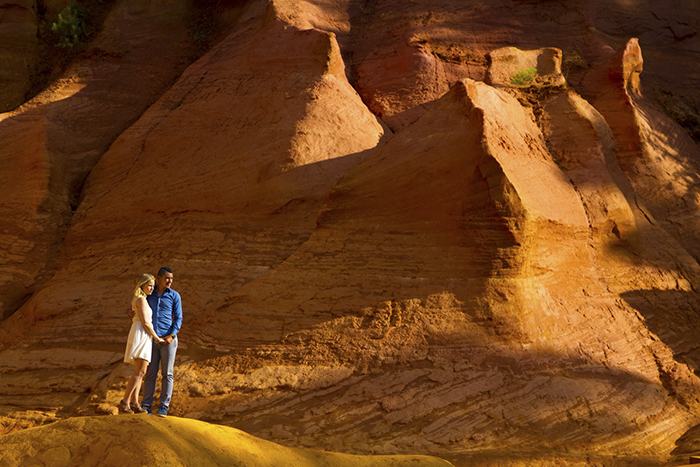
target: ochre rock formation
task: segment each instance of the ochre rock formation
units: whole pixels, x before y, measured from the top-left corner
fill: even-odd
[[[209,466],[312,467],[390,467],[408,465],[419,467],[450,467],[450,463],[441,459],[425,456],[358,456],[290,448],[254,437],[233,428],[217,426],[194,420],[171,418],[166,420],[141,414],[115,418],[95,417],[75,418],[44,427],[28,430],[3,437],[3,448],[0,454],[0,462],[4,465],[31,465],[92,466],[156,465],[205,467]]]
[[[0,317],[7,317],[18,308],[55,272],[62,241],[73,213],[76,209],[85,179],[112,142],[146,110],[183,70],[183,62],[192,51],[182,20],[185,12],[182,6],[172,2],[156,6],[147,1],[119,5],[106,22],[102,34],[94,41],[92,50],[85,58],[71,67],[50,88],[15,111],[0,115],[0,139],[4,147],[0,163],[0,215],[5,222],[0,237],[2,268],[0,272]]]
[[[647,3],[220,1],[212,11],[225,20],[209,51],[190,65],[200,32],[190,24],[186,2],[170,1],[157,5],[136,0],[115,3],[99,35],[52,86],[0,119],[0,419],[4,433],[79,415],[113,414],[132,367],[121,362],[129,321],[126,312],[135,277],[167,264],[175,270],[174,288],[184,296],[185,324],[180,337],[172,415],[186,419],[77,418],[4,436],[2,442],[37,444],[36,433],[60,433],[79,425],[99,434],[109,423],[152,433],[165,426],[179,437],[162,441],[185,466],[183,453],[201,449],[182,440],[202,433],[234,433],[192,419],[227,425],[290,446],[363,454],[435,453],[457,465],[632,465],[683,462],[699,419],[697,141],[654,105],[652,83],[668,83],[681,95],[700,82],[698,68],[679,62],[677,72],[659,64],[700,51],[694,34],[700,15],[691,1],[684,16]],[[65,443],[51,434],[37,455],[66,456]],[[538,68],[530,84],[513,84],[510,76],[525,68]]]
[[[562,55],[561,49],[548,48],[526,51],[522,51],[512,46],[491,51],[488,55],[490,65],[484,81],[489,84],[499,86],[530,86],[534,84],[558,86],[565,85],[566,81],[561,71]],[[534,69],[536,75],[529,79],[518,82],[518,73]]]
[[[8,394],[22,394],[28,362],[61,352],[62,346],[79,346],[82,351],[68,351],[74,376],[60,383],[50,379],[35,381],[33,392],[59,392],[75,402],[75,378],[80,379],[80,393],[110,372],[109,365],[120,360],[123,344],[122,327],[133,277],[165,260],[177,271],[187,270],[194,280],[179,290],[190,299],[187,317],[194,317],[198,310],[283,260],[311,234],[321,198],[337,179],[380,142],[387,131],[367,109],[347,81],[334,34],[313,30],[300,30],[281,23],[274,5],[259,4],[240,20],[241,28],[186,71],[181,80],[113,143],[87,179],[79,211],[73,216],[62,247],[60,269],[23,307],[3,324],[6,343],[13,340],[25,348],[27,358],[17,359],[15,352],[6,353],[1,367],[12,374],[1,382]],[[205,120],[209,132],[192,139],[190,130]],[[86,362],[81,356],[89,347],[105,358]],[[104,264],[131,264],[128,270],[116,271]],[[88,333],[77,324],[98,318]],[[104,287],[114,287],[121,292],[105,298]],[[198,168],[189,162],[200,159]],[[21,396],[14,400],[24,406]]]
[[[700,232],[700,220],[695,213],[700,204],[698,194],[700,187],[697,175],[700,165],[700,150],[688,134],[672,122],[656,108],[641,93],[640,76],[643,66],[642,52],[638,41],[634,38],[614,56],[588,74],[582,84],[582,93],[601,113],[610,126],[617,145],[617,159],[639,196],[644,199],[654,224],[662,226],[697,259],[700,255],[700,246],[696,240]]]
[[[195,280],[181,291],[203,306],[226,294],[227,289],[249,281],[289,255],[313,231],[319,204],[324,194],[339,177],[381,141],[385,131],[347,82],[334,35],[313,30],[300,31],[280,24],[271,6],[262,19],[222,42],[186,72],[177,84],[115,141],[89,175],[79,209],[73,217],[63,245],[61,269],[8,323],[41,329],[39,322],[80,302],[93,304],[74,308],[79,314],[103,316],[106,335],[99,335],[100,325],[94,328],[96,334],[86,336],[76,329],[75,339],[122,341],[121,336],[112,336],[112,320],[123,321],[123,297],[114,297],[107,314],[98,311],[105,308],[102,286],[111,282],[115,288],[154,263],[167,260],[175,270],[186,270]],[[132,264],[129,271],[111,271],[103,266],[105,261],[111,264]],[[94,270],[100,277],[74,283],[75,276]],[[206,125],[194,139],[189,131],[206,120]],[[38,296],[53,296],[50,303]],[[45,331],[55,333],[53,323]],[[287,45],[272,49],[271,43]],[[103,284],[96,288],[93,279]]]
[[[313,390],[312,409],[293,393],[270,408],[265,401],[240,402],[240,393],[214,398],[199,415],[253,430],[276,423],[291,437],[310,445],[327,442],[329,432],[339,435],[333,449],[349,450],[371,445],[377,437],[398,452],[416,443],[433,452],[503,446],[514,449],[560,448],[555,433],[566,432],[569,450],[601,443],[623,453],[630,445],[630,433],[643,426],[646,445],[659,449],[668,439],[668,420],[692,420],[684,411],[697,405],[698,382],[686,366],[674,361],[672,352],[649,333],[638,312],[618,297],[660,287],[690,293],[699,276],[697,264],[666,232],[653,226],[634,203],[634,192],[612,155],[612,133],[599,113],[572,91],[551,89],[544,107],[543,126],[549,131],[547,140],[515,97],[479,82],[461,81],[416,122],[398,134],[342,178],[328,194],[312,237],[281,266],[243,287],[220,306],[196,317],[187,332],[225,347],[270,345],[282,340],[288,359],[300,359],[307,364],[360,366],[364,373],[335,384],[344,388],[330,393],[326,380]],[[222,371],[209,391],[202,391],[206,378],[195,379],[198,395],[217,396],[217,387],[245,387],[236,375]],[[646,267],[635,263],[635,255],[655,261],[644,274],[615,277],[621,271]],[[298,419],[324,428],[308,435]],[[668,393],[684,394],[678,404],[668,405]],[[619,412],[615,407],[635,407],[636,418]],[[663,291],[645,293],[656,304],[663,299]],[[372,294],[360,293],[367,280],[373,284]],[[669,254],[685,266],[665,264]],[[550,154],[548,144],[559,156],[561,168]],[[483,418],[470,416],[477,406]],[[653,251],[662,245],[668,250],[661,254]],[[387,368],[387,374],[370,369]],[[358,432],[356,426],[373,427]]]
[[[23,103],[32,87],[32,72],[38,65],[40,51],[37,36],[37,20],[33,12],[34,2],[30,0],[19,1],[13,0],[3,0],[0,5],[0,112],[7,112]]]

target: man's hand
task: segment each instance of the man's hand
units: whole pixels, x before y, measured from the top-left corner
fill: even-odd
[[[133,319],[136,313],[136,311],[130,306],[128,310],[128,313],[129,317]]]
[[[164,336],[163,338],[165,342],[161,345],[170,345],[170,343],[172,343],[174,339],[173,339],[172,335],[166,335],[168,336]]]

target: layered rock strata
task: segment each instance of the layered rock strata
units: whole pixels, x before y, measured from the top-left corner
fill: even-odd
[[[443,5],[280,1],[237,4],[234,30],[169,87],[184,44],[180,4],[172,3],[158,41],[136,34],[154,11],[137,2],[124,2],[114,11],[100,40],[117,48],[123,38],[163,46],[155,55],[168,58],[142,74],[147,84],[130,87],[130,50],[87,57],[42,97],[0,118],[2,179],[5,290],[0,355],[3,432],[76,414],[110,413],[132,368],[120,363],[128,325],[125,310],[135,277],[165,264],[172,266],[186,307],[171,414],[231,425],[288,444],[358,453],[443,452],[460,465],[593,464],[625,459],[662,463],[680,435],[697,422],[698,387],[696,338],[698,269],[695,236],[697,149],[676,124],[652,108],[643,79],[639,41],[617,42],[615,19],[625,4],[600,8],[617,14],[590,13],[598,1],[574,9],[559,3],[534,2]],[[511,75],[537,64],[538,76],[531,84],[512,86]],[[571,53],[542,45],[579,47],[583,63],[571,73]],[[125,111],[111,100],[111,88],[126,96]],[[134,63],[149,62],[151,52],[138,48]],[[141,26],[121,36],[135,17]],[[381,116],[396,131],[393,135],[372,112]],[[516,41],[523,50],[498,48]],[[673,27],[678,17],[657,17]],[[607,37],[590,27],[604,23]]]
[[[533,109],[525,108],[505,90],[464,79],[405,131],[398,133],[337,183],[327,196],[312,237],[282,265],[240,289],[219,306],[199,315],[187,330],[202,342],[215,342],[222,348],[274,349],[288,361],[339,368],[313,384],[312,377],[281,366],[276,387],[295,390],[269,399],[244,395],[251,382],[212,364],[182,368],[194,399],[206,395],[215,398],[190,416],[208,417],[272,437],[283,436],[311,446],[326,443],[331,449],[400,451],[416,445],[430,452],[500,448],[556,451],[598,449],[630,455],[670,450],[668,430],[672,420],[679,436],[694,420],[689,411],[697,406],[698,380],[677,353],[674,342],[651,332],[637,302],[621,299],[641,292],[658,305],[670,292],[691,295],[700,268],[672,236],[645,217],[641,200],[615,159],[614,135],[599,112],[572,91],[555,87],[535,89],[545,97],[537,111],[544,134],[535,123]],[[360,293],[369,280],[373,293]],[[565,447],[557,433],[567,432]],[[206,384],[209,375],[215,375],[216,384]],[[357,372],[347,378],[347,367]],[[646,265],[635,257],[650,259]]]
[[[133,281],[141,274],[167,263],[185,278],[174,285],[185,297],[186,319],[192,319],[198,311],[287,258],[314,230],[316,214],[323,195],[342,174],[364,157],[366,151],[380,144],[386,131],[348,84],[334,34],[313,30],[300,30],[281,21],[274,7],[261,2],[240,20],[240,28],[189,69],[165,95],[115,141],[91,171],[80,204],[67,231],[57,272],[20,310],[2,324],[5,345],[15,342],[28,358],[17,359],[17,353],[8,349],[0,358],[5,376],[0,384],[13,403],[33,405],[21,397],[27,385],[25,377],[34,372],[33,361],[77,347],[82,350],[63,354],[71,375],[59,382],[39,375],[32,383],[31,393],[56,392],[74,400],[109,372],[123,350],[125,316]],[[86,363],[80,353],[102,355]]]

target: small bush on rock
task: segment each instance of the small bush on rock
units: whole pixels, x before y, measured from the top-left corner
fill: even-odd
[[[87,15],[84,9],[81,5],[74,1],[74,2],[63,10],[58,16],[57,21],[52,24],[51,30],[59,36],[57,46],[67,48],[72,48],[79,44],[81,40],[85,35],[87,31]]]
[[[537,74],[537,68],[532,67],[525,70],[519,70],[513,74],[510,78],[511,83],[517,85],[525,85],[532,81]]]

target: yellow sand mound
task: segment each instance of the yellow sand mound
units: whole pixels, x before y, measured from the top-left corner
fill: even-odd
[[[408,465],[415,467],[450,467],[450,463],[441,459],[425,456],[360,456],[290,448],[254,437],[234,428],[215,425],[195,420],[171,417],[166,419],[143,415],[120,415],[122,416],[72,418],[49,425],[0,436],[0,466],[152,466],[167,467],[173,466],[288,467],[388,467]]]

